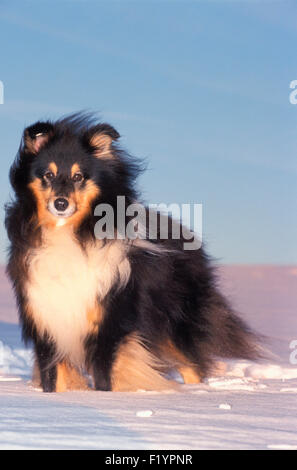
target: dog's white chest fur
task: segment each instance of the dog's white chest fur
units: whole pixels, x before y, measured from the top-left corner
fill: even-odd
[[[33,318],[38,330],[41,335],[45,332],[56,342],[58,357],[67,357],[75,364],[83,364],[84,358],[83,342],[90,331],[90,324],[86,314],[93,309],[98,302],[104,298],[116,280],[124,284],[128,281],[130,273],[130,265],[126,255],[126,250],[123,242],[117,241],[103,247],[100,243],[89,245],[84,252],[69,229],[64,226],[53,231],[44,233],[42,247],[33,251],[30,256],[29,277],[27,292],[29,311]]]

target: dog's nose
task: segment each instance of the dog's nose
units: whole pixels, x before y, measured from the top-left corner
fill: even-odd
[[[62,212],[66,210],[69,204],[68,200],[64,198],[60,197],[54,201],[54,205],[57,211]]]

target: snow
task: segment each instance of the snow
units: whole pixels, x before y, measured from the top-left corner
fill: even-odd
[[[226,403],[221,403],[219,406],[220,409],[230,410],[232,408],[230,404]]]
[[[168,450],[211,449],[297,449],[297,366],[290,363],[290,343],[297,338],[296,308],[297,304],[296,270],[292,268],[234,267],[222,271],[221,276],[223,289],[232,299],[234,304],[243,306],[249,322],[261,332],[270,337],[271,360],[256,365],[246,361],[232,361],[219,365],[219,375],[208,379],[205,383],[196,385],[182,385],[179,392],[155,392],[117,393],[89,391],[47,394],[32,386],[30,379],[32,364],[32,352],[22,344],[19,327],[15,322],[15,312],[8,286],[0,288],[2,296],[0,303],[0,449],[149,449]]]
[[[141,417],[151,417],[153,415],[153,411],[151,410],[141,410],[143,411],[138,411],[136,414],[136,416]]]

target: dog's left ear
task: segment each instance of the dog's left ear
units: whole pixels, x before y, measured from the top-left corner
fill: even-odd
[[[28,153],[37,154],[41,149],[49,140],[53,133],[53,125],[48,122],[38,122],[33,125],[25,129],[23,138],[24,144],[24,150]]]
[[[86,138],[89,145],[94,148],[95,152],[95,156],[98,158],[112,158],[112,142],[118,139],[120,135],[113,127],[108,124],[100,124],[93,127],[87,132]]]

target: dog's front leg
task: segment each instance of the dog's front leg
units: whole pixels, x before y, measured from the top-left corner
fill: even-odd
[[[56,392],[57,368],[55,363],[55,359],[56,349],[54,344],[50,341],[46,339],[42,339],[38,338],[35,342],[35,351],[40,373],[40,379],[42,388],[44,392]]]
[[[94,352],[92,364],[92,372],[95,388],[96,390],[107,391],[111,391],[111,374],[113,358],[113,353],[109,345],[106,344],[105,338],[102,338],[100,334],[97,339],[97,344]]]
[[[109,317],[102,326],[97,337],[93,339],[91,359],[91,373],[93,377],[95,388],[96,390],[107,391],[112,391],[112,378],[113,366],[117,353],[119,347],[122,343],[127,334],[126,332],[122,331],[120,327],[114,328],[112,324],[111,317]]]
[[[86,344],[86,350],[87,364],[89,364],[95,387],[96,390],[111,391],[113,387],[113,366],[116,359],[119,348],[124,341],[126,337],[134,331],[136,320],[136,314],[134,302],[134,296],[130,295],[131,290],[126,289],[113,297],[111,302],[104,308],[105,311],[103,320],[99,327],[98,333],[89,339]]]

